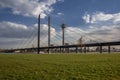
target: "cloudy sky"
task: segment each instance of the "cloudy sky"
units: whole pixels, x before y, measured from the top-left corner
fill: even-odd
[[[51,44],[60,45],[61,43],[61,27],[60,27],[63,22],[66,24],[65,35],[65,42],[71,44],[76,44],[78,40],[82,35],[84,42],[84,43],[95,42],[114,41],[120,41],[120,4],[119,6],[120,0],[0,0],[0,48],[13,48],[32,47],[36,47],[37,45],[37,18],[40,13],[41,15],[41,46],[47,46],[47,29],[48,31],[47,21],[48,15],[51,16]]]

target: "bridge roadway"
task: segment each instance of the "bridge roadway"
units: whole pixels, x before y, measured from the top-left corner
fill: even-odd
[[[55,51],[60,52],[61,52],[65,51],[69,53],[70,52],[70,48],[75,48],[75,52],[78,53],[79,50],[77,49],[80,48],[82,53],[82,48],[85,53],[90,51],[85,49],[91,47],[99,47],[98,51],[101,53],[103,52],[103,51],[102,47],[105,46],[109,47],[108,48],[108,53],[112,52],[111,51],[111,46],[116,46],[120,45],[120,41],[115,41],[117,42],[108,42],[94,43],[88,43],[80,45],[71,45],[57,46],[45,47],[41,47],[39,48],[41,52],[42,51],[46,51],[47,52],[51,50],[53,51],[53,49],[55,53]],[[5,52],[17,52],[15,51],[26,52],[37,51],[38,48],[22,48],[24,49],[20,48],[22,49],[13,49],[3,51]]]

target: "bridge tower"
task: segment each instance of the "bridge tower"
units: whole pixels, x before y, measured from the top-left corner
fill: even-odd
[[[64,33],[65,27],[66,29],[64,22],[61,26],[62,30],[62,43],[63,47],[65,44],[65,39],[64,36],[65,38]]]
[[[50,27],[50,16],[48,16],[48,55],[50,52],[49,48],[50,46],[50,39],[51,41],[50,37],[51,39],[51,35],[50,32],[51,34]]]
[[[40,15],[39,13],[38,20],[38,40],[37,45],[38,43],[38,49],[37,53],[39,54],[40,50],[39,47],[40,49]]]

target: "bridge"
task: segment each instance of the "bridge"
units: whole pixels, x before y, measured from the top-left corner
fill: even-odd
[[[73,44],[65,43],[65,31],[66,27],[64,23],[61,25],[62,31],[61,37],[59,34],[58,37],[55,38],[59,40],[61,39],[61,43],[63,44],[59,45],[51,45],[51,30],[50,17],[48,17],[48,43],[47,41],[48,45],[46,46],[41,46],[42,41],[41,38],[41,30],[40,32],[41,27],[40,22],[41,24],[40,16],[39,14],[38,21],[38,32],[37,41],[37,45],[36,47],[28,48],[23,48],[11,49],[7,49],[0,51],[3,52],[18,52],[22,53],[31,52],[35,52],[39,54],[40,53],[72,53],[72,52],[76,53],[80,53],[81,51],[81,53],[85,52],[83,53],[90,52],[100,52],[98,53],[106,52],[110,53],[112,50],[113,52],[112,47],[113,46],[120,46],[120,41],[102,41],[102,39],[98,39],[101,41],[97,41],[93,40],[95,41],[91,43],[89,42],[84,42],[83,38],[83,34],[78,41],[78,43],[77,44]],[[95,50],[94,51],[89,48],[94,47],[95,47]],[[76,31],[68,30],[77,34],[79,33],[74,32]],[[116,50],[119,52],[120,52],[120,50]],[[96,39],[95,37],[92,38]],[[102,47],[107,47],[105,48]],[[85,33],[84,35],[86,35]],[[90,38],[89,40],[91,40]]]
[[[48,51],[49,49],[49,52],[58,53],[67,53],[74,52],[78,53],[80,52],[83,53],[81,52],[87,53],[85,52],[90,52],[89,48],[92,47],[99,47],[97,48],[96,48],[96,52],[98,52],[102,53],[103,51],[103,47],[106,46],[108,47],[107,51],[104,51],[110,53],[111,51],[111,46],[115,46],[120,45],[120,41],[116,42],[110,42],[96,43],[89,44],[77,45],[71,45],[57,46],[44,47],[40,47],[39,49],[40,51],[48,53]],[[5,52],[15,52],[19,51],[20,53],[31,52],[37,52],[38,48],[37,47],[35,48],[29,48],[17,49],[13,49],[2,51]]]

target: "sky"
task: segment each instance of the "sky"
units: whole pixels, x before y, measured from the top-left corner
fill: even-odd
[[[61,25],[63,22],[66,26],[65,31],[65,43],[73,44],[77,44],[77,42],[82,35],[84,43],[97,42],[99,42],[120,41],[120,4],[119,6],[120,0],[0,0],[0,47],[1,49],[5,49],[29,47],[36,47],[37,45],[37,23],[39,13],[41,16],[41,46],[47,46],[47,30],[48,32],[47,19],[49,15],[51,18],[51,44],[57,45],[61,45],[62,40],[61,37],[62,33],[61,29]]]

